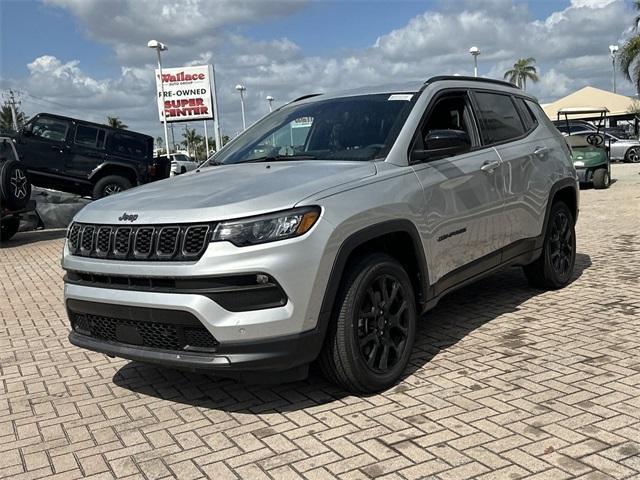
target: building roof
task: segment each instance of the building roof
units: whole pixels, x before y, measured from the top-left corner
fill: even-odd
[[[543,105],[543,109],[549,118],[553,120],[557,119],[558,110],[564,109],[584,109],[584,113],[572,114],[571,119],[585,118],[589,118],[594,116],[593,110],[600,110],[605,108],[609,111],[608,116],[625,116],[630,115],[634,105],[634,99],[623,95],[617,94],[590,86],[586,86],[554,102]]]

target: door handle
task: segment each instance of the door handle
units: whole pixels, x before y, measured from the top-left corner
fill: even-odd
[[[542,157],[543,159],[548,151],[548,148],[546,147],[536,147],[533,152],[534,155],[542,159]]]
[[[492,161],[494,162],[486,162],[479,168],[484,172],[492,174],[496,168],[500,167],[500,162],[496,161]]]

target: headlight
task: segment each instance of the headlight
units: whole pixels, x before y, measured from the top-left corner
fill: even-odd
[[[239,247],[259,244],[274,241],[287,239],[303,235],[315,224],[320,215],[320,207],[304,207],[291,210],[237,220],[219,223],[214,230],[212,241],[228,241]]]

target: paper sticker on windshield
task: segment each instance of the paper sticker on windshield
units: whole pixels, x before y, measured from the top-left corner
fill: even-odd
[[[387,99],[390,101],[409,101],[413,98],[413,94],[393,94]]]

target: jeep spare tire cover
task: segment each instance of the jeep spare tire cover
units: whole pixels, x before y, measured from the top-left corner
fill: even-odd
[[[14,210],[18,210],[26,207],[31,195],[31,184],[29,181],[25,167],[19,162],[15,160],[11,160],[0,164],[0,200],[3,207]]]

